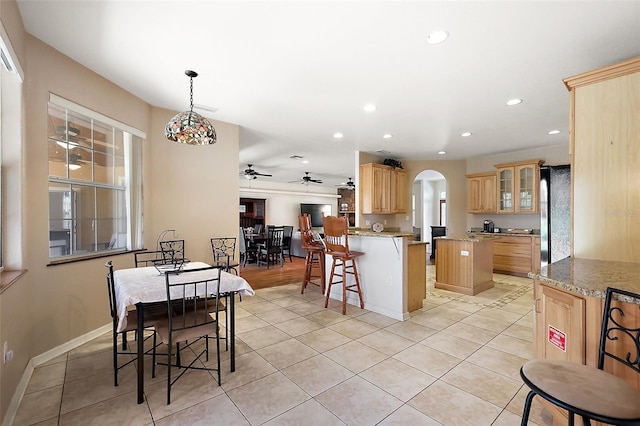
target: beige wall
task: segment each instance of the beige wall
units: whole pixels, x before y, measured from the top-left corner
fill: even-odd
[[[146,247],[153,248],[159,231],[174,227],[187,244],[187,257],[206,261],[211,259],[208,236],[235,235],[238,225],[237,204],[238,198],[237,175],[239,129],[237,125],[213,122],[218,134],[218,144],[205,147],[193,147],[168,142],[163,135],[164,124],[175,112],[154,108],[24,32],[14,3],[2,1],[0,5],[0,17],[25,72],[24,92],[25,96],[24,114],[28,119],[23,138],[24,169],[22,174],[25,180],[23,194],[25,231],[23,268],[29,272],[0,295],[0,343],[8,340],[15,357],[10,363],[0,366],[0,415],[4,418],[15,390],[30,359],[109,323],[104,262],[112,259],[117,268],[133,266],[133,254],[127,254],[52,266],[48,266],[48,164],[46,142],[47,102],[51,92],[146,132],[147,138],[144,148],[144,226]]]

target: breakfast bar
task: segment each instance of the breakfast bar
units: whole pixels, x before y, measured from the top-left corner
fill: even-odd
[[[364,252],[363,256],[358,257],[357,264],[363,295],[365,309],[402,321],[408,319],[410,311],[422,307],[422,301],[426,292],[426,269],[415,268],[410,271],[409,264],[422,260],[424,265],[426,255],[426,251],[418,246],[409,249],[410,244],[415,244],[412,233],[392,232],[376,232],[368,230],[353,230],[349,229],[349,249]],[[342,292],[338,285],[333,287],[330,295],[331,299],[342,300]],[[347,304],[359,306],[358,296],[354,294],[347,294]],[[327,257],[326,262],[326,276],[330,277],[331,258]],[[416,243],[424,248],[426,243]],[[414,296],[422,290],[422,296]],[[410,309],[409,298],[413,299]],[[416,259],[409,259],[413,255]]]

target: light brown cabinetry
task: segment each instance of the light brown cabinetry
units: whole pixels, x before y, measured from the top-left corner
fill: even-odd
[[[495,165],[497,169],[497,213],[539,213],[539,171],[542,160],[530,160],[525,162],[510,163]]]
[[[492,265],[492,240],[482,238],[477,240],[442,238],[437,238],[436,275],[435,288],[443,289],[468,295],[475,295],[490,288],[494,287]]]
[[[484,173],[480,174],[467,175],[467,199],[468,213],[496,213],[496,173]]]
[[[407,305],[408,313],[423,308],[423,301],[426,297],[426,243],[410,243],[408,245],[408,256],[407,260],[408,268],[408,280]]]
[[[585,299],[569,293],[536,282],[534,291],[535,311],[535,349],[537,358],[562,360],[585,364]]]
[[[637,187],[640,180],[640,145],[637,140],[640,133],[640,100],[640,57],[563,80],[570,91],[571,109],[570,132],[570,148],[572,163],[572,209],[574,213],[572,227],[572,256],[591,259],[632,262],[640,263],[640,192]]]
[[[406,213],[406,207],[407,203],[406,196],[406,171],[395,169],[389,166],[371,163],[360,165],[359,188],[361,200],[361,214],[387,214]]]
[[[406,213],[407,209],[407,199],[406,195],[407,187],[407,176],[406,171],[399,169],[392,169],[390,181],[391,181],[390,195],[391,203],[391,213],[394,214]]]
[[[494,272],[504,273],[522,276],[527,276],[529,272],[537,272],[540,268],[540,237],[527,235],[525,236],[501,236],[493,240],[493,268]]]

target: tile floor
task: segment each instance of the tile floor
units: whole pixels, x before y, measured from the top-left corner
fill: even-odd
[[[341,303],[332,301],[326,310],[318,287],[310,286],[302,296],[296,284],[258,290],[255,297],[245,297],[236,306],[237,339],[236,372],[229,373],[228,352],[223,353],[222,387],[205,371],[190,371],[172,387],[172,404],[166,405],[166,370],[160,370],[158,377],[151,379],[149,359],[145,367],[145,403],[136,405],[136,372],[134,363],[121,370],[119,387],[113,387],[109,333],[36,368],[15,418],[14,425],[182,425],[186,424],[249,425],[518,425],[527,390],[519,376],[520,365],[532,356],[532,299],[531,280],[495,274],[495,287],[476,296],[466,296],[433,288],[434,266],[428,266],[428,293],[423,309],[412,313],[411,320],[400,322],[350,305],[346,317],[340,314]],[[540,405],[534,400],[530,424],[547,425]]]

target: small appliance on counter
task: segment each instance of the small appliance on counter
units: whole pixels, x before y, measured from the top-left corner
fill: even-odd
[[[483,232],[490,233],[494,233],[494,225],[493,221],[489,220],[484,220],[484,223]]]

